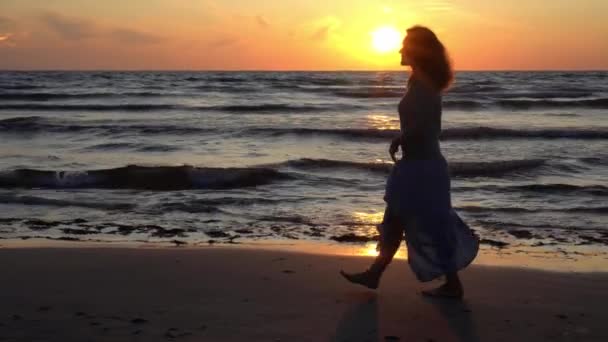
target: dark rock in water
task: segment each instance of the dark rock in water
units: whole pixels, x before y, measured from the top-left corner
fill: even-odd
[[[532,245],[532,247],[540,247],[548,245],[550,245],[550,244],[540,241]]]
[[[608,244],[608,239],[603,239],[588,235],[581,235],[580,238],[584,240],[586,241],[584,242],[599,244]]]
[[[60,237],[56,238],[47,238],[52,240],[67,241],[81,241],[81,239],[70,237]]]
[[[46,221],[38,219],[31,219],[23,222],[29,228],[33,230],[42,230],[52,228],[62,224],[61,222],[50,221]]]
[[[165,229],[161,227],[156,227],[156,226],[152,228],[156,230],[150,235],[153,237],[165,238],[176,237],[186,237],[184,229],[175,228],[171,229]]]
[[[338,242],[360,243],[364,243],[369,242],[376,241],[378,240],[378,236],[372,237],[362,236],[350,233],[345,235],[337,236],[332,236],[331,239]]]
[[[287,238],[287,239],[296,240],[300,240],[298,239],[300,238],[295,235],[288,233],[284,233],[282,234],[281,235],[281,236]]]
[[[211,239],[206,242],[211,245],[216,243],[216,241]]]
[[[510,234],[515,237],[517,238],[526,239],[530,239],[535,237],[530,231],[524,230],[510,230],[509,233]]]
[[[187,243],[182,241],[176,240],[172,240],[171,242],[177,246],[186,245]]]
[[[134,227],[126,225],[122,225],[116,224],[117,230],[112,232],[108,232],[108,234],[119,234],[125,236],[131,234],[135,229]]]
[[[481,239],[480,242],[480,244],[484,244],[492,246],[492,247],[503,248],[509,245],[510,244],[502,241],[493,240],[489,239]]]
[[[248,229],[239,229],[234,231],[237,233],[242,234],[252,234],[253,232],[252,230]]]
[[[87,223],[88,221],[86,219],[78,218],[71,221],[72,224],[78,224]]]
[[[227,233],[222,231],[216,230],[217,231],[213,231],[205,232],[205,234],[213,238],[226,238],[231,236]]]
[[[64,228],[60,230],[65,234],[78,235],[84,235],[95,234],[99,233],[97,231],[93,231],[81,229],[65,228]]]

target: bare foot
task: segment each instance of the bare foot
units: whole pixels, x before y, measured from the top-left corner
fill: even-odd
[[[445,284],[435,289],[429,290],[423,290],[422,295],[430,297],[441,298],[450,298],[459,299],[463,298],[464,292],[461,286],[452,286]]]
[[[341,270],[340,273],[345,279],[352,283],[364,286],[371,289],[377,289],[378,287],[380,278],[376,275],[371,273],[372,272],[367,271],[360,273],[354,273],[350,274],[345,272]]]

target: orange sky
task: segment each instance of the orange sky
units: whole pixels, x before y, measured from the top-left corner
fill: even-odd
[[[447,46],[458,70],[566,69],[608,69],[608,0],[514,0],[510,1],[452,0],[381,1],[377,0],[269,0],[261,1],[239,0],[133,0],[75,1],[1,0],[0,5],[0,69],[181,69],[226,70],[352,70],[399,69],[399,57],[396,52],[380,53],[373,50],[370,33],[380,26],[391,26],[404,33],[406,28],[415,24],[422,24],[433,28]]]

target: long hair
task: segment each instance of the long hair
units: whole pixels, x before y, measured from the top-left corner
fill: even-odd
[[[404,42],[404,48],[406,49],[412,65],[417,69],[417,72],[421,72],[423,77],[427,80],[439,91],[444,91],[449,87],[453,80],[453,72],[447,51],[433,31],[426,27],[422,26],[413,26],[407,30],[407,36]]]

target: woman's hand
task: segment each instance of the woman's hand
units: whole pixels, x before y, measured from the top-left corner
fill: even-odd
[[[397,163],[397,160],[395,155],[398,151],[402,141],[402,136],[400,135],[396,137],[392,140],[392,141],[389,148],[389,153],[391,157],[392,160],[396,163]]]

